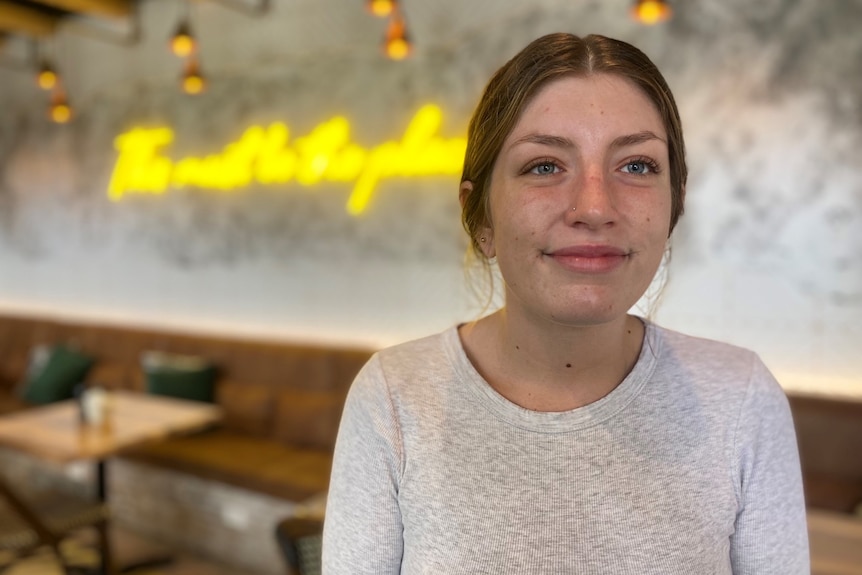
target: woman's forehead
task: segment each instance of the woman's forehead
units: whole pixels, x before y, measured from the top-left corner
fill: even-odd
[[[666,142],[666,130],[657,107],[639,86],[627,78],[615,74],[599,73],[585,76],[566,76],[552,80],[540,87],[524,105],[519,116],[507,138],[507,142],[520,137],[526,132],[537,130],[548,130],[552,131],[572,129],[579,126],[586,127],[591,123],[612,130],[639,132],[645,130],[655,131]]]

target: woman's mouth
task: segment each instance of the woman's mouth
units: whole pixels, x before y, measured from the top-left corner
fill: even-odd
[[[632,253],[628,251],[611,245],[595,244],[586,244],[582,245],[569,246],[543,253],[546,257],[550,258],[564,268],[577,273],[606,273],[614,270],[623,264]]]

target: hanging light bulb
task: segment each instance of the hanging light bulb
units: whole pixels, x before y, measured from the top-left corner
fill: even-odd
[[[58,79],[58,74],[48,59],[42,61],[36,79],[39,87],[44,90],[52,90],[57,85]]]
[[[65,92],[61,87],[57,87],[52,94],[49,112],[50,119],[56,123],[63,124],[67,123],[72,117],[72,110],[68,102]]]
[[[646,25],[653,25],[668,20],[672,15],[672,8],[666,0],[637,0],[631,10],[634,19]]]
[[[197,49],[197,44],[195,39],[191,32],[191,28],[188,19],[184,18],[179,24],[170,40],[170,47],[172,52],[178,57],[185,58],[192,54]]]
[[[182,88],[185,93],[192,95],[200,94],[206,87],[206,81],[200,70],[199,64],[196,58],[190,58],[186,63],[182,79]]]
[[[395,9],[396,0],[367,0],[366,7],[374,16],[381,17],[386,17],[391,15]]]
[[[402,60],[408,57],[412,51],[412,45],[409,39],[406,29],[406,23],[399,11],[395,11],[390,18],[386,34],[384,45],[384,52],[391,60]]]

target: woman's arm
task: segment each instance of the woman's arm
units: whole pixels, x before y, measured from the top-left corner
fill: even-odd
[[[322,574],[327,575],[395,575],[400,573],[403,546],[401,517],[397,499],[402,469],[402,451],[401,436],[379,358],[375,355],[358,375],[349,392],[338,433],[324,523]]]
[[[735,446],[737,468],[734,474],[739,504],[735,532],[731,539],[731,558],[734,575],[809,575],[810,565],[805,506],[796,437],[788,401],[782,389],[760,360],[756,360],[736,431]]]

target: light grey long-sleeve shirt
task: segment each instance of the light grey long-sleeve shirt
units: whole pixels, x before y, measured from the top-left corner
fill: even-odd
[[[795,435],[788,403],[783,391],[755,354],[729,345],[682,335],[647,323],[646,337],[636,366],[618,387],[599,401],[568,412],[550,413],[525,410],[496,393],[468,361],[456,329],[379,352],[357,376],[349,394],[338,437],[324,529],[323,568],[324,575],[467,574],[797,575],[810,573],[804,502]]]

